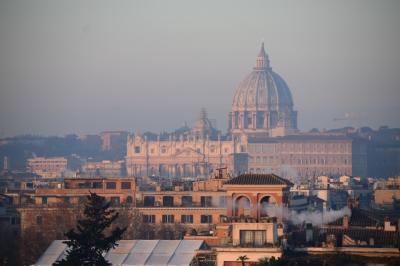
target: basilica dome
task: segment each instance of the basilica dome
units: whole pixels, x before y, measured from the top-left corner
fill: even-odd
[[[289,88],[286,83],[277,73],[273,72],[269,65],[269,61],[264,49],[264,45],[262,45],[261,51],[257,57],[256,66],[253,70],[239,85],[234,96],[232,107],[233,111],[250,110],[266,111],[279,110],[280,107],[284,108],[293,106],[292,96]]]
[[[251,73],[241,82],[240,82],[233,99],[232,108],[230,115],[230,121],[229,125],[232,132],[238,132],[259,133],[257,132],[271,133],[270,129],[281,127],[289,129],[297,129],[297,112],[293,111],[293,99],[289,88],[285,81],[276,73],[272,70],[268,56],[265,51],[263,43],[261,49],[256,59],[256,65]]]

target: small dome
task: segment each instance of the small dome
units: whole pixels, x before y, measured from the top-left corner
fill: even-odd
[[[200,117],[199,118],[195,123],[192,129],[192,131],[196,136],[201,137],[203,138],[208,136],[209,137],[214,136],[216,131],[213,126],[211,122],[208,118],[206,110],[203,108],[200,113]]]

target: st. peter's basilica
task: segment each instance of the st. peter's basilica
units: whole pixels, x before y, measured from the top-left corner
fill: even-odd
[[[135,134],[128,137],[127,148],[126,165],[128,174],[136,176],[148,176],[153,175],[167,177],[207,176],[210,172],[218,168],[226,167],[231,174],[251,172],[256,173],[275,173],[285,177],[327,175],[364,175],[360,169],[365,169],[366,148],[345,135],[320,133],[316,134],[304,133],[299,132],[297,128],[297,113],[294,109],[293,97],[289,88],[283,78],[272,70],[269,58],[262,43],[261,49],[256,58],[256,63],[253,71],[240,82],[233,97],[232,108],[228,116],[228,134],[223,134],[213,127],[204,109],[192,128],[185,126],[171,133],[162,135],[146,134]]]

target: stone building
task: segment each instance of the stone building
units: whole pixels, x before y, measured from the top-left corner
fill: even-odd
[[[129,136],[127,143],[126,165],[128,175],[139,176],[148,176],[153,175],[166,177],[206,176],[216,168],[227,167],[232,176],[244,173],[276,173],[284,177],[328,175],[366,175],[366,149],[362,142],[358,142],[343,134],[327,133],[300,133],[297,129],[297,112],[293,108],[294,104],[290,90],[285,81],[272,70],[269,59],[262,44],[261,50],[256,59],[256,65],[253,70],[239,85],[233,98],[232,108],[228,120],[228,133],[224,135],[214,128],[204,110],[191,129],[186,127],[179,129],[173,133],[161,135],[137,134]]]
[[[105,160],[101,160],[103,161],[93,162],[86,162],[86,163],[82,165],[82,170],[85,175],[92,176],[104,176],[102,177],[111,176],[124,176],[126,168],[125,165],[125,161],[123,160],[115,161]]]
[[[213,127],[205,111],[203,111],[192,129],[186,129],[182,132],[175,134],[171,134],[163,139],[159,136],[154,140],[142,135],[135,135],[128,137],[126,162],[128,175],[138,176],[153,175],[172,177],[199,176],[207,176],[214,169],[225,167],[233,170],[235,166],[234,160],[238,160],[237,152],[238,144],[224,136],[224,137]]]
[[[27,170],[32,173],[34,173],[41,176],[41,177],[48,178],[52,178],[61,177],[67,168],[67,159],[63,157],[35,157],[27,160]]]
[[[127,132],[123,131],[105,131],[100,133],[100,135],[102,143],[102,150],[105,151],[109,151],[115,149],[121,149],[126,141],[127,136]]]
[[[46,186],[36,188],[34,195],[34,201],[35,205],[46,205],[50,206],[70,205],[70,204],[75,205],[84,202],[89,192],[96,193],[104,197],[116,205],[124,204],[131,205],[135,203],[136,181],[134,178],[123,178],[113,177],[103,178],[99,177],[93,178],[77,178],[65,178],[64,181],[51,183]]]
[[[186,138],[150,141],[140,136],[131,137],[128,142],[128,153],[126,160],[128,174],[136,176],[156,175],[168,177],[205,176],[217,168],[226,167],[232,175],[243,173],[276,173],[284,177],[330,175],[364,175],[363,168],[357,167],[353,172],[353,161],[361,161],[353,155],[355,144],[351,138],[341,135],[297,135],[272,138],[249,138],[243,135],[240,139],[236,137],[229,139],[220,137],[216,140],[190,137]]]
[[[278,173],[282,176],[308,176],[352,174],[352,159],[353,142],[351,138],[341,135],[301,135],[300,134],[274,138],[254,139],[249,139],[247,146],[249,172],[260,173]]]
[[[385,180],[377,182],[373,192],[374,207],[380,209],[392,209],[399,208],[400,198],[400,176],[395,178],[389,178]]]
[[[207,180],[201,180],[193,182],[192,190],[185,190],[178,186],[171,191],[160,190],[152,191],[139,191],[134,178],[76,178],[66,179],[62,182],[55,182],[46,187],[37,188],[34,192],[18,196],[30,198],[25,200],[14,200],[14,202],[26,202],[18,205],[18,210],[22,235],[29,230],[45,235],[50,239],[54,239],[69,227],[73,227],[74,222],[80,217],[79,211],[89,192],[96,193],[110,201],[113,207],[123,213],[127,211],[132,213],[135,208],[141,215],[143,223],[149,226],[159,226],[172,227],[177,224],[200,231],[204,230],[208,233],[216,224],[229,222],[227,218],[240,221],[244,216],[254,221],[262,220],[266,214],[260,211],[262,204],[268,204],[287,205],[287,201],[289,189],[292,184],[288,181],[275,175],[259,175],[246,174],[230,179],[225,175],[219,175]],[[64,225],[58,229],[58,225]]]

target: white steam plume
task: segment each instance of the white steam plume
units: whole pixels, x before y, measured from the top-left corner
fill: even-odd
[[[341,218],[346,215],[351,216],[351,211],[347,206],[339,210],[334,210],[319,212],[321,211],[309,211],[297,212],[293,210],[290,210],[286,207],[277,206],[273,205],[268,205],[264,207],[266,212],[268,216],[277,217],[281,217],[291,221],[294,224],[311,223],[314,225],[319,225],[329,223]]]

